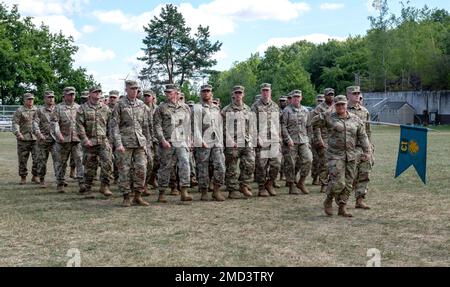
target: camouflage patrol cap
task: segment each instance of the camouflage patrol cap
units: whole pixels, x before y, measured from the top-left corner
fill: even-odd
[[[54,97],[54,92],[49,90],[44,92],[44,97]]]
[[[245,90],[245,88],[243,86],[239,85],[235,85],[232,90],[233,92],[234,93],[238,91],[244,92]]]
[[[324,96],[328,96],[329,94],[333,94],[333,95],[335,94],[335,90],[332,88],[325,88],[324,91]]]
[[[260,85],[260,89],[263,90],[270,90],[271,88],[271,84],[268,83],[264,83]]]
[[[288,99],[291,98],[292,100],[292,92],[289,92],[286,98]]]
[[[347,104],[347,99],[345,95],[337,95],[334,99],[335,104],[341,104],[343,103]]]
[[[346,88],[346,93],[349,94],[355,93],[359,93],[361,92],[360,87],[361,86],[350,86]]]
[[[168,84],[164,86],[166,87],[165,88],[164,92],[170,92],[175,90],[176,91],[180,90],[179,89],[177,85],[173,84]]]
[[[65,87],[63,91],[64,95],[74,94],[76,93],[76,89],[74,87],[70,86],[69,87]]]
[[[203,85],[201,87],[201,91],[207,90],[211,91],[212,90],[212,86],[208,84]]]
[[[32,98],[34,99],[34,95],[31,93],[26,93],[23,95],[23,99],[26,100]]]
[[[302,95],[302,91],[300,90],[293,90],[291,93],[292,97],[301,97]]]
[[[143,92],[143,96],[149,95],[147,96],[153,96],[154,98],[155,94],[152,90],[144,90]]]
[[[279,101],[287,101],[287,98],[285,97],[281,97],[280,96]]]
[[[188,106],[193,106],[194,105],[194,101],[189,101],[187,102]]]
[[[125,83],[126,87],[129,88],[139,88],[139,85],[137,81],[133,80],[126,80]]]
[[[93,86],[89,89],[89,93],[100,92],[101,94],[102,90],[100,86]]]
[[[324,100],[324,95],[323,94],[319,94],[316,96],[316,100]]]
[[[89,91],[83,91],[81,94],[81,98],[88,98],[89,94]]]
[[[109,93],[109,97],[118,97],[119,95],[119,91],[115,90],[111,90]]]

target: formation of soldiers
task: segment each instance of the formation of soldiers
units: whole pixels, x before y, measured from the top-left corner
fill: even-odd
[[[221,110],[219,99],[214,99],[211,85],[201,86],[200,103],[184,102],[184,96],[176,85],[166,85],[164,92],[166,100],[157,106],[156,95],[151,91],[141,91],[137,81],[129,80],[125,82],[126,94],[119,98],[119,91],[111,91],[107,99],[102,98],[102,91],[99,86],[82,93],[80,105],[75,102],[76,89],[68,86],[63,90],[63,101],[56,106],[54,92],[46,91],[44,95],[44,106],[34,107],[34,94],[24,94],[24,105],[16,111],[13,121],[13,132],[17,139],[20,184],[26,184],[28,157],[32,155],[32,181],[44,188],[48,187],[45,180],[48,157],[52,154],[57,192],[64,193],[67,186],[66,177],[67,162],[71,159],[71,176],[78,181],[80,193],[87,198],[95,198],[93,187],[100,166],[100,193],[107,197],[112,196],[110,186],[117,183],[123,197],[122,206],[140,205],[145,207],[150,204],[142,197],[150,195],[149,186],[159,190],[157,202],[165,203],[169,187],[172,195],[179,195],[181,201],[193,201],[188,189],[197,185],[203,202],[210,200],[209,191],[215,201],[227,200],[221,189],[224,184],[229,199],[249,198],[253,196],[251,182],[257,182],[259,197],[277,196],[277,178],[284,179],[291,195],[310,194],[305,182],[311,172],[313,185],[321,185],[321,192],[325,193],[324,212],[331,216],[333,212],[333,199],[339,207],[338,215],[352,217],[346,207],[351,192],[355,192],[356,208],[369,209],[364,200],[368,189],[369,175],[374,161],[368,111],[361,105],[362,95],[358,85],[346,88],[347,95],[336,95],[332,88],[325,89],[323,95],[316,96],[317,106],[311,111],[302,105],[302,90],[294,90],[286,97],[281,97],[278,104],[272,100],[271,85],[263,82],[260,93],[251,107],[244,103],[245,87],[237,85],[231,90],[231,103]]]

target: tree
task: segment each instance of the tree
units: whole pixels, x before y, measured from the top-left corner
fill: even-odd
[[[182,14],[178,12],[177,7],[171,4],[167,4],[162,10],[159,17],[154,17],[144,29],[147,34],[143,40],[145,56],[140,58],[147,66],[141,71],[140,78],[149,80],[153,85],[157,87],[167,83],[178,83],[181,87],[188,80],[195,76],[202,73],[204,69],[210,68],[216,64],[216,60],[211,59],[212,55],[220,50],[222,44],[218,41],[211,43],[209,39],[210,35],[208,27],[199,26],[195,34],[191,37],[191,29],[187,26],[184,18]]]

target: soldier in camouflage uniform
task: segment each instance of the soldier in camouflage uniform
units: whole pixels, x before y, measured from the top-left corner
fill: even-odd
[[[312,185],[320,185],[319,175],[320,173],[320,160],[318,155],[318,151],[317,147],[313,144],[311,146],[311,150],[313,155],[313,159],[311,171],[311,177],[313,178]],[[318,106],[325,101],[325,98],[323,94],[320,94],[316,96],[316,107]],[[310,136],[310,143],[314,143],[313,133],[311,133]],[[311,109],[310,113],[312,119],[315,115],[315,111]]]
[[[57,162],[58,162],[56,175],[57,183],[57,190],[60,194],[65,192],[64,187],[66,186],[65,177],[67,162],[70,155],[74,159],[76,166],[77,178],[81,191],[85,189],[83,182],[84,176],[84,172],[82,164],[82,150],[76,127],[76,113],[79,107],[79,105],[74,102],[76,91],[74,87],[66,87],[63,92],[64,94],[64,101],[56,106],[52,121],[53,132],[54,132],[56,139],[56,146]]]
[[[200,104],[194,105],[192,113],[192,117],[194,128],[194,138],[196,162],[198,170],[199,190],[201,194],[201,200],[205,201],[209,200],[208,195],[208,191],[211,180],[214,184],[212,197],[217,201],[224,201],[225,199],[220,191],[220,187],[224,184],[225,174],[225,160],[223,152],[223,131],[222,120],[219,107],[212,103],[212,86],[204,84],[201,88],[201,98],[202,100]],[[213,166],[212,180],[210,178],[210,166]]]
[[[36,142],[36,138],[32,132],[32,121],[37,109],[33,104],[34,100],[34,95],[30,93],[27,93],[23,95],[24,105],[17,110],[14,114],[12,122],[12,131],[17,140],[17,148],[19,168],[19,175],[21,178],[20,184],[26,184],[27,168],[27,164],[30,153],[32,157],[32,182],[39,183],[38,170],[38,146]]]
[[[326,155],[326,152],[328,141],[327,129],[324,128],[318,131],[314,131],[313,127],[313,137],[312,135],[313,143],[313,148],[316,150],[318,158],[318,172],[320,184],[322,193],[326,192],[328,181],[328,167]],[[314,109],[311,114],[311,119],[318,115],[322,113],[330,112],[334,111],[334,97],[335,93],[333,88],[326,88],[324,91],[325,101],[323,102]],[[315,135],[320,133],[322,139],[320,142]]]
[[[143,196],[148,196],[151,194],[148,190],[147,184],[151,184],[151,180],[155,180],[155,176],[153,179],[151,178],[153,170],[154,158],[155,154],[154,147],[153,142],[154,144],[153,127],[153,116],[155,111],[155,107],[153,103],[153,98],[155,95],[153,91],[149,90],[143,90],[143,97],[145,105],[146,103],[149,122],[149,132],[153,140],[147,142],[147,172],[145,185],[144,189]]]
[[[112,148],[113,171],[114,184],[116,184],[118,180],[119,176],[119,172],[117,166],[115,155],[115,148],[113,144],[112,133],[111,133],[110,144]],[[109,97],[108,106],[112,113],[117,102],[119,98],[119,91],[115,90],[111,90],[109,93]],[[111,125],[111,120],[110,123]],[[111,132],[111,128],[110,131]]]
[[[88,99],[89,95],[89,91],[84,91],[81,93],[80,100],[80,105],[86,103]]]
[[[158,176],[159,194],[158,201],[163,203],[167,202],[164,196],[165,191],[168,186],[175,163],[177,163],[180,189],[181,193],[181,201],[191,201],[192,199],[187,190],[190,185],[190,175],[189,152],[191,145],[190,131],[191,127],[190,118],[190,110],[187,105],[179,101],[179,96],[178,87],[172,84],[168,84],[165,88],[166,101],[160,104],[156,110],[154,116],[154,133],[159,142],[159,146],[160,168],[158,172]]]
[[[251,110],[255,113],[258,135],[255,160],[255,179],[258,184],[259,189],[258,196],[264,197],[275,196],[274,184],[281,167],[280,139],[280,127],[279,123],[280,115],[278,106],[271,98],[271,85],[267,83],[264,83],[260,85],[261,91],[261,97],[252,105]]]
[[[364,201],[367,192],[370,172],[372,168],[373,162],[373,143],[371,137],[371,129],[369,121],[370,121],[370,115],[368,110],[360,104],[361,96],[360,86],[351,86],[346,88],[347,97],[349,100],[348,107],[348,111],[358,116],[365,124],[365,128],[367,136],[372,148],[371,160],[369,161],[361,160],[361,156],[364,156],[363,150],[361,146],[357,145],[356,149],[358,154],[357,159],[356,176],[355,180],[354,187],[356,202],[355,208],[370,209],[370,207],[364,203],[363,199]]]
[[[294,90],[292,93],[292,103],[285,108],[281,116],[281,128],[283,141],[284,145],[283,150],[285,153],[285,165],[286,181],[289,188],[289,194],[299,194],[296,188],[300,189],[302,193],[307,194],[309,193],[305,185],[305,181],[311,169],[312,155],[310,148],[308,133],[309,117],[309,112],[305,107],[301,106],[302,94],[301,90]],[[297,176],[300,172],[300,178],[297,182]]]
[[[76,122],[77,132],[84,148],[84,174],[85,190],[80,190],[80,192],[86,191],[86,198],[94,198],[92,191],[93,180],[96,175],[100,159],[101,175],[100,173],[101,185],[99,192],[107,197],[113,195],[109,189],[113,169],[112,162],[111,138],[107,138],[112,136],[109,129],[110,123],[111,111],[108,106],[99,103],[101,91],[100,87],[91,87],[89,97],[87,102],[79,107],[76,117]]]
[[[347,98],[343,95],[339,95],[334,98],[335,104],[335,112],[322,113],[314,117],[311,124],[318,129],[315,129],[316,136],[319,142],[323,141],[319,128],[328,130],[328,145],[327,152],[329,179],[326,198],[324,202],[324,211],[329,216],[333,215],[332,208],[333,197],[339,206],[338,215],[346,217],[352,217],[352,214],[348,213],[346,206],[350,192],[352,191],[355,178],[357,157],[358,157],[357,146],[361,146],[363,153],[360,160],[365,161],[369,160],[371,150],[363,122],[355,115],[347,111]]]
[[[244,94],[245,90],[243,86],[238,85],[233,87],[232,94],[232,102],[222,110],[224,136],[225,144],[225,155],[226,173],[225,178],[227,191],[229,192],[229,198],[234,199],[238,199],[242,197],[238,194],[238,190],[247,198],[252,196],[250,189],[250,185],[255,166],[255,160],[254,145],[252,135],[254,134],[255,124],[251,110],[243,101]],[[237,169],[238,159],[240,174],[238,179]],[[238,131],[238,126],[241,128]],[[238,121],[241,123],[238,125]]]
[[[114,108],[111,127],[114,140],[114,145],[116,149],[116,154],[117,164],[119,171],[119,188],[123,195],[124,199],[122,205],[125,207],[131,207],[130,192],[134,192],[133,203],[142,206],[147,206],[150,204],[143,200],[141,196],[145,185],[147,166],[147,143],[152,141],[149,129],[149,122],[147,108],[141,100],[137,99],[139,86],[137,82],[133,80],[126,80],[126,96],[120,99]]]
[[[54,160],[57,158],[55,147],[55,136],[52,127],[51,128],[53,115],[55,108],[54,91],[45,91],[44,96],[44,105],[38,108],[34,116],[33,121],[33,133],[37,139],[39,149],[38,160],[38,172],[40,179],[40,184],[41,188],[46,188],[45,177],[47,169],[47,164],[50,152],[52,154],[53,164],[54,170],[56,175],[57,167],[58,162]]]

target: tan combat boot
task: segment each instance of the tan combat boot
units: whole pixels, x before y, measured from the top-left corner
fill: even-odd
[[[86,192],[84,193],[82,193],[86,199],[94,199],[95,197],[95,195],[93,191],[92,193],[92,188],[90,187],[86,187]]]
[[[60,193],[65,193],[64,186],[65,185],[59,184],[57,186],[57,192]]]
[[[240,194],[236,191],[232,190],[234,191],[230,191],[228,197],[228,198],[233,199],[239,199],[241,198]]]
[[[327,185],[322,185],[321,188],[320,193],[326,193]]]
[[[287,183],[287,184],[289,188],[289,194],[296,195],[300,194],[299,193],[294,183],[292,181],[291,183]]]
[[[265,188],[268,192],[270,196],[275,196],[277,195],[274,189],[275,187],[275,181],[269,180],[268,180],[265,185]]]
[[[339,208],[338,215],[345,217],[353,217],[353,215],[351,213],[347,212],[346,205],[347,204],[342,203],[340,205],[339,203]]]
[[[39,177],[38,176],[34,176],[33,174],[32,179],[31,181],[35,184],[39,184],[40,182]]]
[[[180,190],[181,197],[181,201],[192,201],[192,196],[190,195],[189,194],[186,187],[181,187],[181,192]]]
[[[132,203],[137,205],[144,206],[149,206],[150,204],[144,200],[142,199],[141,194],[140,192],[135,191],[134,196]]]
[[[327,196],[323,204],[324,204],[324,211],[326,215],[331,216],[333,215],[332,205],[333,199],[333,197],[329,195],[327,195]]]
[[[21,180],[19,184],[22,185],[26,184],[26,176],[21,176]]]
[[[319,178],[320,177],[317,176],[313,177],[312,185],[314,185],[319,186],[320,184]]]
[[[244,185],[241,185],[240,190],[241,193],[247,198],[249,198],[253,196],[248,186]]]
[[[173,187],[172,186],[170,195],[172,196],[176,196],[180,195],[180,191],[175,187]]]
[[[363,200],[365,199],[362,197],[358,197],[356,201],[355,208],[360,209],[366,209],[366,210],[370,209],[370,206],[366,205]]]
[[[109,189],[109,185],[104,183],[101,183],[101,186],[99,192],[105,196],[107,197],[112,196],[112,193]]]
[[[47,188],[47,183],[46,185],[45,179],[46,178],[42,177],[40,179],[40,188]]]
[[[266,190],[265,186],[261,186],[259,187],[258,196],[261,197],[269,197],[270,195],[268,191]]]
[[[300,191],[304,194],[309,194],[309,190],[306,188],[305,183],[306,177],[301,177],[297,184],[297,188],[301,190]]]
[[[151,194],[151,192],[149,192],[147,184],[145,184],[144,189],[142,193],[142,196],[147,197],[145,196],[150,196]]]
[[[161,190],[159,191],[159,195],[157,201],[157,202],[162,203],[167,203],[167,201],[165,197],[165,190]]]
[[[199,188],[199,192],[201,193],[201,201],[209,201],[208,190],[207,188]]]
[[[281,187],[276,181],[275,179],[273,182],[273,187],[276,188],[280,188]]]
[[[75,179],[76,175],[75,177],[75,168],[71,167],[70,170],[70,172],[69,177],[73,179]]]
[[[124,197],[122,204],[123,207],[131,207],[131,203],[129,194],[126,194],[122,197]]]
[[[220,189],[220,185],[216,184],[215,183],[212,196],[214,200],[219,201],[225,201],[225,198],[221,193]]]

